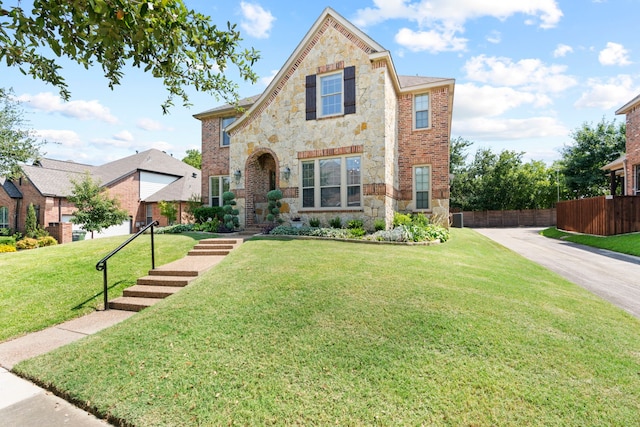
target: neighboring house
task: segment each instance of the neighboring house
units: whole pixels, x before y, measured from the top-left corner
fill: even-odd
[[[241,105],[246,110],[240,115],[233,106],[227,105],[194,115],[202,124],[202,189],[209,205],[221,205],[222,193],[230,189],[235,193],[242,226],[249,228],[265,223],[266,192],[277,188],[283,191],[283,219],[299,217],[306,221],[315,217],[325,222],[339,215],[343,220],[361,218],[369,228],[377,218],[390,225],[395,211],[449,215],[449,146],[454,88],[454,79],[397,75],[390,52],[328,7],[317,20],[262,95],[242,100]]]
[[[616,114],[626,114],[626,155],[618,159],[618,163],[617,167],[624,171],[625,181],[626,195],[640,195],[640,94],[632,100],[616,111]],[[608,170],[615,169],[613,167]]]
[[[178,222],[187,222],[186,206],[190,199],[201,194],[201,179],[199,170],[159,150],[152,149],[99,166],[94,166],[65,161],[42,159],[33,165],[23,165],[23,176],[13,181],[0,178],[0,226],[20,231],[24,231],[27,208],[31,204],[35,205],[38,224],[47,227],[69,222],[76,207],[67,200],[73,188],[72,181],[81,181],[86,173],[99,181],[103,187],[107,188],[110,196],[118,199],[122,208],[129,212],[130,220],[119,226],[112,227],[95,237],[129,234],[136,231],[153,220],[158,220],[161,225],[166,225],[166,218],[160,215],[158,201],[166,201],[179,202]],[[80,228],[74,225],[74,229]]]

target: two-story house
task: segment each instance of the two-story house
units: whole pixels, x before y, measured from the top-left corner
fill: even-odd
[[[194,115],[202,125],[202,191],[210,205],[221,205],[223,191],[235,191],[242,226],[249,228],[265,223],[266,192],[277,188],[283,191],[282,216],[286,219],[299,217],[306,222],[315,216],[325,223],[338,215],[344,220],[361,218],[369,228],[376,219],[383,219],[390,226],[395,211],[449,215],[449,146],[454,88],[454,79],[398,75],[388,51],[332,9],[327,7],[316,21],[262,95],[242,100],[243,113],[238,113],[234,106],[226,105]]]
[[[625,180],[625,195],[640,195],[640,94],[616,111],[616,114],[626,114],[626,154],[619,159],[619,164],[618,168],[623,170]],[[615,168],[609,168],[610,171]]]

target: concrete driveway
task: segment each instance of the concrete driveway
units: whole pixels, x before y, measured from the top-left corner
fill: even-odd
[[[546,238],[538,234],[543,228],[479,228],[474,230],[525,257],[555,272],[606,300],[616,305],[636,317],[640,319],[640,258],[616,253],[575,244],[560,240]]]

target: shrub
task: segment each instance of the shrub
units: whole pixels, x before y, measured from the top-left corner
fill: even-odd
[[[158,204],[161,215],[167,218],[168,225],[173,225],[177,218],[178,212],[178,208],[175,202],[169,202],[161,200]]]
[[[211,221],[207,221],[201,224],[196,224],[193,226],[193,230],[196,231],[210,232],[214,233],[219,231],[221,227],[221,223],[217,218],[213,218]]]
[[[314,227],[316,228],[320,227],[320,225],[321,223],[319,218],[315,218],[315,217],[309,219],[309,223],[310,227]]]
[[[30,203],[27,209],[27,214],[25,222],[25,235],[31,238],[36,237],[37,225],[38,227],[35,209],[32,203]]]
[[[0,245],[7,245],[14,246],[15,248],[16,240],[13,236],[0,236]]]
[[[403,214],[398,212],[394,212],[393,225],[395,227],[401,226],[401,225],[405,226],[411,224],[412,220],[411,221],[411,216],[408,214]]]
[[[281,204],[280,200],[283,196],[281,190],[275,189],[277,190],[272,190],[267,193],[268,207],[267,206],[268,213],[266,219],[271,222],[275,222],[279,224],[284,221],[279,217]]]
[[[224,204],[223,209],[224,214],[223,219],[223,223],[226,229],[232,231],[239,226],[239,210],[234,207],[236,204],[235,198],[235,194],[231,191],[227,191],[222,194]]]
[[[329,226],[333,228],[339,229],[342,228],[342,221],[340,217],[336,217],[334,218],[329,220]]]
[[[7,228],[0,228],[0,236],[11,236],[13,233],[11,229]]]
[[[349,239],[350,238],[362,238],[366,233],[366,231],[361,227],[356,227],[354,228],[348,228],[347,230]]]
[[[215,207],[206,206],[202,206],[194,209],[192,214],[196,223],[199,224],[205,223],[211,219],[217,219],[222,222],[224,215],[222,207],[214,206]]]
[[[15,246],[6,244],[0,244],[0,253],[3,253],[16,252],[17,250]]]
[[[195,226],[194,224],[176,224],[176,225],[164,227],[159,227],[154,229],[154,232],[158,234],[179,234],[184,232],[193,231]]]
[[[374,222],[374,227],[375,231],[379,231],[387,229],[386,228],[386,224],[385,220],[381,219],[376,219]]]
[[[430,221],[428,217],[423,213],[417,213],[411,217],[412,221],[412,223],[421,226],[425,227],[430,224]]]
[[[21,250],[28,249],[33,249],[37,248],[38,244],[36,239],[25,237],[25,238],[16,242],[16,248]]]
[[[351,219],[353,220],[349,220],[346,225],[347,227],[347,229],[355,229],[362,228],[364,227],[364,223],[363,220],[359,219]]]
[[[37,245],[38,247],[42,247],[53,246],[58,244],[58,242],[54,237],[50,236],[45,236],[37,239]]]

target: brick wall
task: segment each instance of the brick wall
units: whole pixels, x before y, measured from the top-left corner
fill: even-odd
[[[220,147],[220,140],[221,132],[220,128],[221,122],[221,117],[204,118],[201,123],[202,133],[202,195],[201,193],[203,203],[209,205],[209,176],[230,175],[229,164],[229,147]]]
[[[413,102],[414,96],[410,94],[399,96],[399,105],[398,152],[399,180],[399,209],[413,209],[413,165],[431,165],[431,192],[432,206],[446,207],[448,215],[449,195],[449,113],[450,109],[448,87],[430,90],[431,116],[430,114],[431,128],[419,130],[413,130]]]
[[[29,204],[33,204],[34,206],[40,206],[40,211],[37,220],[38,224],[43,226],[48,225],[49,222],[58,222],[58,216],[56,211],[55,217],[53,211],[47,212],[44,211],[47,206],[51,209],[53,209],[54,204],[51,199],[47,204],[47,198],[41,195],[40,193],[26,177],[24,177],[13,182],[23,195],[23,199],[18,212],[18,231],[23,232]]]
[[[634,195],[634,186],[635,184],[634,169],[635,164],[640,168],[640,104],[629,111],[626,115],[626,146],[627,168],[627,190],[626,195]]]
[[[144,204],[140,202],[140,173],[137,171],[115,182],[108,187],[108,191],[109,197],[119,200],[121,209],[126,210],[133,219],[134,227],[136,222],[140,222],[144,223],[146,218],[146,213]]]

